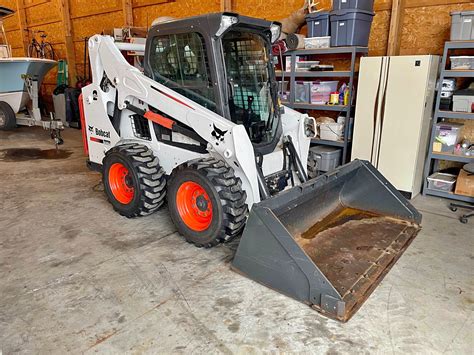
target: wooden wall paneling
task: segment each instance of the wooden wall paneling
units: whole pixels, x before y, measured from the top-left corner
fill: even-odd
[[[149,27],[154,19],[158,17],[167,16],[180,18],[215,12],[220,12],[220,0],[185,0],[168,1],[163,3],[156,3],[156,1],[138,0],[133,2],[134,26],[141,27]]]
[[[70,18],[75,19],[92,16],[104,14],[112,12],[118,11],[122,12],[122,0],[75,0],[70,2]],[[117,23],[115,27],[119,26]],[[122,21],[118,22],[121,23]]]
[[[374,10],[376,13],[380,11],[384,11],[391,10],[392,4],[392,0],[381,0],[379,1],[375,0],[374,3]]]
[[[460,4],[471,4],[472,6],[473,0],[406,0],[405,8],[431,7],[432,6],[448,6]],[[374,11],[382,11],[391,10],[392,4],[390,0],[383,0],[379,1],[376,1],[374,5]]]
[[[26,56],[28,52],[29,38],[27,31],[28,28],[26,18],[24,6],[24,0],[16,0],[18,18],[19,20],[19,27],[21,32],[23,51],[23,55]]]
[[[374,56],[382,56],[386,55],[387,49],[388,39],[390,20],[390,11],[378,11],[373,19],[369,41],[369,55]]]
[[[15,13],[11,15],[5,18],[4,17],[3,23],[5,31],[6,32],[8,32],[18,30],[20,29],[19,22],[20,21],[17,13]],[[15,4],[15,8],[16,10],[16,6]]]
[[[41,24],[30,26],[28,26],[29,30],[33,31],[37,31],[41,30],[45,32],[47,36],[46,41],[50,42],[53,44],[64,43],[64,30],[62,21],[59,20],[52,23],[45,24]],[[41,42],[41,38],[38,33],[35,33],[36,40]],[[32,35],[30,31],[30,40]]]
[[[120,27],[123,21],[123,17],[122,8],[117,11],[91,16],[75,18],[71,18],[71,20],[73,31],[73,38],[74,42],[79,41],[83,41],[85,37],[89,37],[93,35],[102,33],[102,31],[116,27]]]
[[[18,29],[16,30],[6,32],[6,34],[8,41],[9,45],[13,48],[11,49],[15,49],[19,48],[23,50],[22,38],[22,34],[20,30]]]
[[[162,4],[175,2],[177,0],[132,0],[132,6],[133,8],[137,8],[156,5]]]
[[[22,57],[26,54],[24,54],[24,50],[23,47],[19,47],[17,48],[12,48],[12,56],[15,57]]]
[[[16,0],[2,0],[0,6],[3,6],[11,9],[16,10],[16,4],[17,6]]]
[[[444,44],[450,37],[450,28],[451,20],[450,13],[454,11],[460,11],[473,10],[473,4],[456,4],[445,6],[436,6],[412,8],[407,8],[405,11],[404,24],[401,37],[400,55],[419,54],[435,54],[442,55]]]
[[[75,85],[77,81],[76,64],[74,48],[72,26],[70,14],[70,0],[58,0],[59,4],[64,32],[65,52],[68,65],[68,69],[69,83],[72,87]]]
[[[401,38],[401,34],[403,25],[403,20],[405,12],[405,0],[393,0],[392,5],[388,38],[387,55],[392,56],[399,55],[400,51]]]
[[[60,21],[61,19],[59,10],[55,3],[57,0],[50,0],[25,8],[25,12],[27,23],[29,27],[35,26],[39,26],[44,24],[48,24]]]
[[[124,26],[133,26],[133,13],[132,0],[122,0],[122,7],[124,22]]]
[[[25,9],[37,6],[42,4],[45,3],[49,2],[51,0],[24,0],[24,5]]]
[[[280,20],[289,16],[290,14],[304,6],[305,2],[304,0],[288,0],[284,1],[270,0],[253,0],[250,7],[248,0],[232,0],[232,11],[245,15],[255,17],[264,18],[270,20]],[[332,0],[319,0],[317,7],[319,9],[324,9],[328,10],[332,8]]]

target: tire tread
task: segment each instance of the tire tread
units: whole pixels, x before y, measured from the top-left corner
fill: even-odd
[[[128,158],[137,174],[141,191],[139,206],[131,213],[126,214],[114,207],[114,209],[124,216],[131,218],[135,217],[146,216],[158,210],[165,203],[166,189],[166,180],[165,173],[159,164],[158,158],[154,156],[152,151],[146,146],[136,143],[126,143],[128,144],[118,145],[114,147],[107,152],[106,157],[113,153],[117,153]]]

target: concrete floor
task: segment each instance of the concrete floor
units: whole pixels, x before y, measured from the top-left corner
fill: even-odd
[[[177,234],[166,209],[146,218],[128,219],[116,214],[106,200],[100,184],[100,175],[86,170],[79,131],[69,130],[64,133],[66,143],[62,148],[73,153],[67,159],[10,161],[0,151],[0,353],[28,352],[35,353],[93,352],[110,353],[250,353],[273,352],[358,353],[431,353],[472,354],[474,333],[473,317],[474,285],[474,220],[463,226],[446,207],[448,201],[435,198],[418,197],[414,202],[423,214],[423,230],[392,270],[355,316],[346,325],[326,319],[308,307],[232,272],[229,268],[233,247],[225,245],[208,250],[198,249],[188,244]],[[34,148],[51,149],[53,145],[46,132],[36,128],[23,128],[11,133],[0,132],[0,150],[11,148]]]

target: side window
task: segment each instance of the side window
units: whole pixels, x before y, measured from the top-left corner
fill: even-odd
[[[154,80],[176,91],[203,106],[213,111],[216,111],[216,107],[213,87],[210,74],[204,39],[199,33],[184,33],[182,34],[177,34],[158,36],[153,39],[151,49],[150,64],[154,76]]]

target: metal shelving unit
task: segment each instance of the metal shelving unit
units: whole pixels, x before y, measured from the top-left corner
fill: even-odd
[[[467,202],[474,202],[474,198],[449,192],[445,192],[431,189],[428,188],[428,183],[427,178],[433,172],[438,170],[439,161],[443,160],[452,161],[463,163],[467,163],[474,162],[474,157],[470,157],[446,153],[432,152],[433,142],[435,137],[436,125],[442,118],[457,119],[474,119],[474,113],[466,113],[440,110],[441,92],[440,87],[437,94],[435,110],[429,146],[429,152],[425,164],[423,178],[424,176],[423,195],[431,195],[456,200]],[[454,42],[446,42],[445,44],[441,67],[439,82],[442,83],[443,79],[448,78],[474,78],[474,70],[446,70],[446,66],[451,50],[474,49],[474,41],[456,41]]]
[[[289,78],[290,84],[290,94],[289,101],[282,103],[285,105],[294,109],[303,110],[338,111],[345,114],[344,141],[333,141],[317,139],[313,139],[312,144],[318,144],[339,147],[343,148],[342,155],[342,162],[344,163],[348,161],[351,145],[349,128],[350,126],[350,118],[353,111],[354,105],[321,105],[295,102],[295,86],[296,78],[349,78],[349,102],[353,103],[353,91],[356,62],[360,56],[364,56],[368,54],[368,47],[332,47],[334,48],[314,49],[306,49],[289,51],[283,54],[285,57],[291,57],[291,71],[276,71],[277,77]],[[319,56],[322,55],[350,55],[351,62],[349,71],[316,71],[312,72],[296,71],[296,56]]]

